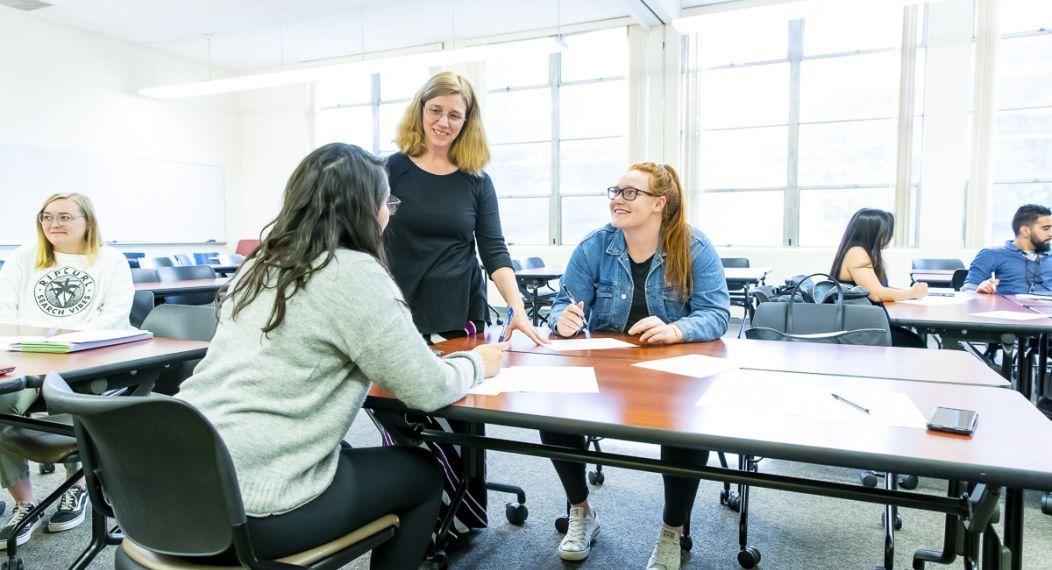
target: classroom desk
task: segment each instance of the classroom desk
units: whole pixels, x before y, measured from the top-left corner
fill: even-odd
[[[514,333],[510,339],[511,351],[543,354],[642,361],[694,354],[733,359],[744,369],[844,376],[871,377],[875,376],[890,379],[1000,387],[1009,387],[1010,383],[987,366],[982,360],[962,351],[941,351],[925,349],[781,342],[743,339],[723,339],[706,342],[669,345],[644,345],[631,348],[560,352],[535,344],[523,335]],[[441,344],[440,348],[447,351],[468,350],[478,344],[495,341],[500,332],[488,329],[485,334],[449,340]],[[616,333],[594,332],[592,338],[614,338],[637,345],[638,338]]]
[[[155,297],[160,298],[175,295],[183,295],[193,293],[215,293],[221,287],[229,281],[229,277],[220,277],[212,279],[201,279],[163,282],[150,282],[136,283],[135,286],[136,291],[149,291],[154,293]]]
[[[940,434],[912,428],[805,420],[777,407],[757,405],[747,397],[718,408],[700,408],[693,405],[708,389],[725,382],[750,390],[784,389],[829,392],[859,388],[858,378],[773,371],[740,370],[701,379],[638,368],[631,360],[517,352],[508,352],[504,365],[594,366],[600,393],[572,394],[513,393],[490,396],[471,395],[432,414],[479,425],[494,424],[710,450],[843,467],[880,470],[988,484],[973,493],[971,508],[963,497],[942,497],[713,467],[689,468],[654,460],[490,438],[476,433],[454,434],[425,430],[415,435],[432,440],[478,448],[616,466],[882,504],[936,511],[979,521],[992,512],[1001,488],[1008,487],[1005,542],[1013,554],[1012,568],[1021,568],[1022,489],[1052,490],[1052,454],[1034,453],[1028,441],[1052,439],[1052,424],[1016,392],[986,387],[870,378],[865,389],[905,394],[924,415],[939,405],[977,410],[981,424],[972,438]],[[365,404],[375,409],[397,410],[405,408],[388,394],[374,387]],[[972,557],[978,552],[978,534],[968,536]],[[992,528],[985,528],[987,539],[997,540]]]
[[[1000,318],[978,317],[974,314],[998,311],[1038,313],[1007,296],[982,294],[971,292],[957,292],[954,297],[967,299],[966,303],[947,305],[922,305],[898,302],[884,303],[892,324],[915,328],[923,334],[936,334],[941,337],[945,348],[961,348],[961,342],[1000,343],[1009,348],[1002,362],[1002,375],[1010,380],[1013,360],[1022,371],[1016,388],[1025,395],[1030,395],[1032,381],[1026,371],[1026,360],[1025,339],[1034,338],[1038,339],[1052,331],[1052,315],[1046,315],[1045,318],[1019,321]]]

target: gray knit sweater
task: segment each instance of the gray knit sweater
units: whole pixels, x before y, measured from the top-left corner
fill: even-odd
[[[377,260],[359,251],[339,250],[334,260],[311,278],[306,287],[289,300],[284,322],[267,336],[261,334],[274,302],[274,289],[265,290],[233,320],[231,316],[233,302],[224,303],[218,328],[207,353],[178,396],[196,406],[215,426],[230,451],[242,491],[246,513],[256,517],[289,512],[321,494],[333,480],[339,446],[373,382],[395,395],[410,408],[429,412],[458,400],[484,376],[484,364],[477,354],[462,352],[440,359],[434,356],[418,333],[397,287]]]

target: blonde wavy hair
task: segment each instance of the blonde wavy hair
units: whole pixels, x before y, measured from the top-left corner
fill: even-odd
[[[53,267],[56,263],[54,247],[47,238],[42,225],[39,222],[39,216],[50,203],[62,199],[67,199],[75,203],[79,208],[86,221],[86,230],[84,236],[85,252],[87,256],[89,265],[93,265],[97,259],[98,253],[103,243],[98,227],[96,215],[92,202],[87,196],[77,193],[56,193],[47,198],[41,207],[36,221],[37,243],[35,267],[41,269]]]
[[[398,126],[395,141],[400,150],[411,157],[421,156],[427,148],[422,116],[425,103],[436,97],[450,95],[460,95],[464,99],[467,109],[465,120],[461,131],[453,143],[448,158],[460,170],[473,175],[480,175],[490,159],[490,153],[481,118],[481,113],[474,90],[468,80],[457,74],[448,71],[439,73],[429,79],[416,94],[407,108]]]
[[[662,213],[660,247],[666,254],[665,280],[667,285],[672,288],[684,299],[689,298],[693,287],[693,274],[691,264],[691,247],[692,231],[686,220],[686,215],[683,205],[683,191],[678,174],[670,165],[645,162],[633,164],[629,169],[647,174],[649,178],[650,190],[654,195],[666,197],[666,203]]]

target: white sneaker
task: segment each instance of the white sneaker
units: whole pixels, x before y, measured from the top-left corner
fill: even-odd
[[[586,515],[584,507],[572,507],[568,519],[568,531],[559,546],[558,552],[561,559],[571,561],[580,561],[586,559],[590,553],[591,545],[596,541],[600,528],[597,518],[597,514],[593,508],[591,515]]]
[[[681,565],[681,555],[680,538],[679,534],[664,528],[663,528],[660,533],[656,544],[647,565],[647,570],[679,570]]]

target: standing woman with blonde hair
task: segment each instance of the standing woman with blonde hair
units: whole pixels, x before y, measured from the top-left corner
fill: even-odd
[[[467,79],[448,71],[433,76],[415,95],[398,127],[396,143],[400,150],[386,159],[392,195],[401,200],[399,213],[384,236],[393,276],[404,293],[419,331],[430,341],[459,336],[472,335],[482,331],[488,312],[486,281],[479,266],[479,258],[514,316],[508,326],[508,334],[517,329],[539,344],[544,342],[528,320],[501,228],[497,199],[493,182],[483,169],[491,159],[476,94]]]
[[[66,329],[128,329],[134,290],[129,264],[121,252],[103,244],[93,206],[89,198],[81,193],[53,194],[46,199],[36,218],[37,244],[26,244],[16,249],[0,270],[0,322]],[[0,549],[5,549],[15,525],[27,517],[37,503],[31,484],[28,461],[0,447],[0,484],[10,492],[16,503],[11,515],[0,531]],[[57,532],[73,528],[84,521],[87,496],[83,483],[70,488],[61,498],[57,512],[48,520],[48,531]],[[0,413],[22,415],[39,396],[39,389],[28,389],[18,392],[0,395]],[[42,514],[34,517],[17,536],[17,544],[24,544],[43,521]],[[66,465],[68,477],[76,471],[74,466]]]
[[[680,180],[672,166],[647,162],[631,165],[615,186],[607,188],[611,223],[587,235],[571,254],[548,320],[553,333],[568,338],[584,330],[621,332],[638,337],[641,344],[669,344],[715,340],[725,334],[729,319],[729,294],[718,253],[704,234],[687,223]],[[587,558],[601,528],[595,511],[589,503],[583,463],[552,460],[571,507],[567,532],[557,549],[563,560],[578,561]],[[681,561],[680,538],[700,482],[696,479],[663,475],[664,501],[663,523],[646,569],[651,570],[679,570]],[[661,460],[683,465],[705,466],[709,451],[661,446]],[[585,450],[586,440],[583,435],[541,432],[543,443]]]

